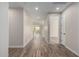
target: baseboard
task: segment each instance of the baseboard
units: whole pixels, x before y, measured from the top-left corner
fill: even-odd
[[[23,48],[23,46],[9,46],[9,48]]]
[[[22,46],[9,46],[9,48],[23,48],[27,45],[28,45],[29,42],[33,40],[31,38],[31,40],[27,42],[27,43]]]
[[[60,42],[60,44],[64,45],[65,47],[65,43]]]
[[[68,46],[64,45],[65,47],[76,55],[79,56],[79,54],[70,48]]]
[[[29,44],[32,40],[33,39],[29,40],[25,45],[24,43],[23,48]]]

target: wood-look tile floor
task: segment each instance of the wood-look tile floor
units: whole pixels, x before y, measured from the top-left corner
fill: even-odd
[[[25,48],[9,48],[9,55],[10,57],[77,57],[76,55],[64,47],[63,45],[60,45],[60,44],[51,44],[52,43],[48,44],[45,40],[39,40],[39,41],[38,40],[33,40]],[[38,42],[37,41],[38,41]],[[53,42],[52,42],[53,43]]]

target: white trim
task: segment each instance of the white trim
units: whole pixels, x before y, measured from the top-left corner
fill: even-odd
[[[30,41],[26,42],[23,46],[23,47],[27,46],[27,45],[29,42]]]
[[[65,43],[61,42],[60,42],[60,44],[64,45],[66,48]]]
[[[28,45],[28,44],[32,39],[31,40],[24,44],[22,45],[24,46],[9,46],[9,48],[23,48]]]
[[[28,41],[28,42],[23,45],[23,48],[28,45],[29,41],[30,43],[32,39]]]
[[[68,47],[69,46],[64,45],[65,47],[78,56],[79,56],[79,54],[75,51]]]

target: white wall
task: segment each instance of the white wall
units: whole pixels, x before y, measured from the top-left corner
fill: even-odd
[[[0,2],[0,57],[7,57],[8,55],[8,47],[9,35],[9,28],[8,15],[8,3],[6,2],[7,3]]]
[[[18,47],[23,47],[23,9],[21,8],[9,8],[9,46],[13,48]]]
[[[61,38],[61,44],[65,45],[65,39],[66,41],[65,35],[66,37],[66,33],[65,29],[66,31],[65,26],[65,19],[66,17],[64,13],[62,16],[61,14],[61,22],[60,20],[61,24],[61,31],[60,29],[61,33],[60,32],[61,36],[60,34]]]
[[[30,17],[28,12],[24,9],[20,8],[10,8],[9,11],[9,46],[13,48],[24,47],[31,41],[33,37],[31,36],[33,36],[32,29],[32,21],[31,17]]]
[[[24,34],[23,39],[23,45],[26,46],[33,38],[32,25],[32,21],[31,17],[28,12],[24,9],[23,14],[24,17],[23,21],[24,19],[23,24],[23,36]]]
[[[50,37],[59,37],[59,14],[49,14],[50,27]]]
[[[74,4],[68,8],[68,9],[63,12],[62,16],[62,20],[66,21],[65,22],[65,32],[66,30],[65,41],[64,39],[65,43],[64,41],[65,44],[64,45],[73,52],[77,54],[78,56],[79,54],[79,35],[78,37],[79,33],[79,2],[78,4]],[[63,24],[62,23],[62,25],[63,25]],[[62,40],[63,40],[63,39],[62,38]]]

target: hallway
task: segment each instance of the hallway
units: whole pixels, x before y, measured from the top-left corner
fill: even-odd
[[[12,57],[16,56],[17,57],[76,57],[76,55],[79,56],[79,38],[78,34],[79,34],[78,32],[79,28],[78,29],[79,22],[78,24],[79,20],[79,16],[78,12],[79,8],[79,3],[65,2],[54,2],[56,3],[50,2],[29,2],[23,3],[25,2],[19,3],[20,2],[11,3],[10,1],[9,6],[9,48],[8,46],[9,52],[9,56]]]
[[[9,2],[3,3],[5,2],[0,2],[0,57],[79,57],[79,2]]]
[[[40,43],[35,42],[38,41],[38,38],[37,40],[33,40],[24,48],[9,48],[9,56],[12,57],[78,57],[76,55],[67,49],[62,45],[58,44],[57,43],[56,45],[54,40],[53,42],[49,44],[43,39],[40,40],[39,39]],[[53,43],[55,44],[52,44]]]

